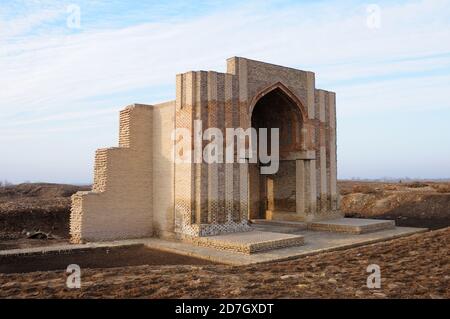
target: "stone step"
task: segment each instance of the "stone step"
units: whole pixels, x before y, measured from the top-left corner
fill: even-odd
[[[305,229],[300,229],[296,227],[282,226],[273,225],[253,224],[251,227],[256,230],[261,231],[280,233],[288,233],[286,234],[295,233]]]
[[[298,231],[301,230],[306,230],[307,228],[307,224],[303,222],[287,221],[274,220],[260,219],[253,219],[251,220],[252,226],[277,226],[282,227],[295,228],[297,232]]]
[[[391,220],[364,219],[357,218],[340,218],[336,219],[322,221],[312,222],[308,224],[308,229],[318,231],[343,232],[341,233],[360,234],[373,232],[395,228],[395,221]]]
[[[210,247],[222,250],[229,250],[242,253],[249,254],[271,250],[295,246],[300,246],[304,244],[304,237],[300,235],[288,234],[263,231],[254,230],[246,232],[232,233],[220,235],[192,238],[191,241],[196,244],[201,246]]]

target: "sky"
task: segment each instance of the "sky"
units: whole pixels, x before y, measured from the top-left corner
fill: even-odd
[[[175,74],[192,70],[213,70],[225,72],[227,57],[240,56],[315,72],[316,87],[337,92],[337,108],[338,178],[450,178],[450,0],[402,1],[218,1],[123,1],[77,0],[63,1],[35,0],[0,0],[0,179],[15,183],[26,182],[92,183],[95,148],[118,145],[118,111],[131,103],[150,104],[175,99]]]

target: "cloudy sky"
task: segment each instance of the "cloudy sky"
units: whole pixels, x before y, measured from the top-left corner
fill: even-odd
[[[147,1],[89,0],[75,1],[23,0],[1,0],[0,7],[0,179],[13,182],[34,181],[89,183],[92,179],[94,152],[96,148],[117,145],[118,125],[118,111],[126,105],[136,102],[149,104],[175,98],[175,74],[191,70],[210,70],[225,71],[225,58],[240,56],[316,72],[316,86],[337,92],[339,178],[377,178],[384,177],[439,178],[450,177],[450,1],[284,1]]]

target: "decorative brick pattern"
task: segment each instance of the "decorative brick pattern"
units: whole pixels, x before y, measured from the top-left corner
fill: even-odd
[[[336,166],[336,100],[335,93],[316,89],[314,73],[241,58],[235,57],[227,60],[227,72],[201,71],[183,73],[176,76],[176,100],[152,106],[135,104],[120,111],[119,147],[97,150],[95,157],[94,185],[91,192],[81,192],[74,195],[71,216],[71,233],[73,242],[88,240],[103,240],[149,236],[192,238],[228,233],[250,231],[248,221],[250,213],[266,214],[266,218],[276,218],[297,221],[314,221],[339,216]],[[177,149],[171,135],[173,128],[182,128],[191,131],[191,142],[184,154],[200,155],[208,141],[200,139],[197,146],[194,134],[194,120],[202,120],[202,132],[211,127],[220,128],[225,135],[225,128],[251,128],[255,106],[265,98],[268,109],[264,113],[268,122],[279,127],[283,144],[281,170],[276,176],[262,176],[258,164],[240,163],[216,163],[210,165],[204,162],[174,163],[172,152]],[[271,199],[271,210],[267,212],[268,196],[276,196]],[[272,182],[275,188],[269,194],[268,185]],[[237,149],[235,145],[234,156],[237,161]]]
[[[260,231],[255,230],[241,234],[229,234],[221,236],[200,237],[186,238],[185,240],[200,246],[210,247],[222,250],[230,250],[236,252],[247,254],[251,254],[269,250],[278,249],[295,246],[299,246],[304,244],[304,239],[302,235],[285,234]]]

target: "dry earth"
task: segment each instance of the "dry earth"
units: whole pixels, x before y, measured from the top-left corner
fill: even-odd
[[[0,274],[0,297],[75,297],[100,297],[199,298],[244,297],[271,298],[353,298],[357,297],[392,298],[422,297],[427,298],[450,298],[449,286],[450,264],[448,247],[450,236],[450,183],[377,183],[342,181],[340,185],[342,209],[349,216],[380,218],[395,218],[398,225],[426,227],[439,230],[362,247],[312,256],[292,261],[244,267],[232,267],[220,265],[206,265],[190,260],[179,260],[180,263],[196,263],[196,265],[168,265],[170,260],[165,263],[164,256],[160,255],[160,266],[143,260],[144,265],[138,266],[125,263],[116,268],[95,268],[100,266],[82,268],[82,290],[69,290],[65,287],[66,273],[61,270],[8,274]],[[67,240],[70,194],[86,188],[67,185],[41,184],[23,184],[0,189],[0,249],[48,245]],[[382,289],[369,290],[366,286],[368,264],[377,264],[381,266]],[[24,232],[37,229],[51,232],[60,238],[55,240],[33,240],[25,238]],[[133,257],[120,255],[121,260],[128,260]]]
[[[349,217],[375,218],[388,219],[395,219],[397,226],[425,227],[431,229],[436,229],[450,226],[450,183],[438,182],[382,183],[376,182],[339,181],[339,186],[341,197],[341,210]]]
[[[450,298],[450,264],[448,246],[450,239],[450,228],[419,234],[386,242],[341,251],[331,252],[290,261],[242,267],[220,266],[222,265],[139,266],[115,268],[86,269],[82,271],[82,288],[73,290],[65,288],[65,271],[36,272],[23,274],[0,274],[0,297],[49,298],[215,298],[399,298]],[[366,285],[367,276],[366,269],[369,264],[377,264],[381,267],[382,289],[368,289]]]
[[[347,181],[339,181],[339,187],[341,195],[341,210],[349,217],[363,217],[390,219],[395,219],[398,226],[426,227],[432,229],[444,228],[450,226],[450,183],[423,182],[409,183],[390,183]],[[89,186],[81,186],[41,183],[39,184],[22,184],[14,186],[0,187],[0,249],[7,249],[49,244],[53,244],[58,241],[29,240],[25,238],[24,232],[39,229],[46,232],[50,232],[63,241],[68,238],[70,207],[70,196],[77,191],[89,189]]]
[[[0,249],[22,248],[32,246],[39,246],[64,241],[68,238],[69,230],[70,202],[70,196],[74,193],[80,190],[86,190],[91,187],[42,183],[36,184],[23,184],[4,187],[0,187]],[[52,233],[55,237],[60,239],[50,241],[34,240],[26,239],[25,232],[39,230]]]

